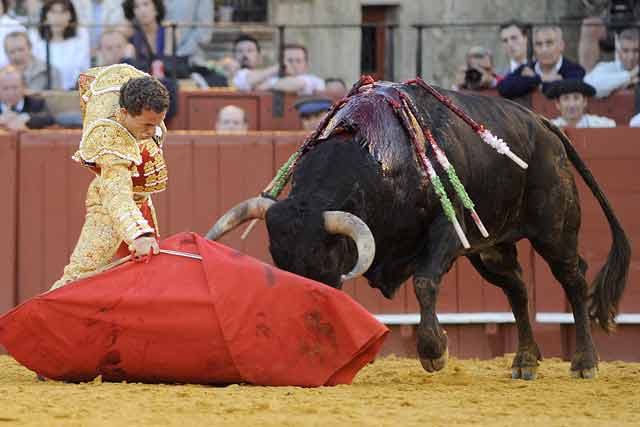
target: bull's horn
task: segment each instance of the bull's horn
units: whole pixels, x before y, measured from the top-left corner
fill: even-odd
[[[325,211],[323,214],[326,231],[331,234],[340,234],[348,236],[353,239],[357,247],[358,253],[358,259],[353,269],[347,275],[342,275],[341,280],[345,281],[363,275],[371,265],[375,256],[375,241],[372,233],[369,228],[361,219],[354,215],[343,211]]]
[[[236,227],[246,221],[255,218],[264,219],[267,211],[276,201],[262,197],[254,197],[238,204],[224,214],[208,232],[205,237],[210,240],[217,240]]]

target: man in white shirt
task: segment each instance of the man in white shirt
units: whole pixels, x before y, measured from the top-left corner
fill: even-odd
[[[630,28],[622,31],[615,37],[615,61],[607,62],[600,62],[585,76],[584,81],[593,86],[596,90],[596,97],[601,98],[609,96],[612,92],[633,86],[638,83],[639,44],[640,36],[637,28]]]
[[[501,25],[499,29],[499,35],[503,45],[505,53],[509,60],[509,65],[508,69],[498,71],[498,74],[505,75],[516,70],[519,67],[527,63],[527,38],[524,25],[518,21],[512,20]]]
[[[234,87],[241,91],[250,91],[255,90],[257,86],[263,84],[266,80],[277,76],[278,72],[278,65],[265,68],[261,68],[262,60],[260,45],[257,39],[250,35],[246,34],[242,34],[234,40],[233,49],[234,58],[240,68],[233,74],[232,83]]]
[[[566,79],[552,83],[546,93],[549,98],[556,100],[556,107],[562,115],[550,121],[559,127],[587,128],[608,127],[616,127],[615,121],[609,118],[589,114],[585,114],[587,103],[587,98],[595,95],[595,89],[585,82],[578,79]]]
[[[260,90],[280,90],[286,92],[295,93],[299,95],[313,95],[325,90],[325,83],[323,79],[309,73],[308,53],[305,46],[297,44],[288,44],[284,46],[284,53],[285,77],[274,77],[266,81],[257,88]]]

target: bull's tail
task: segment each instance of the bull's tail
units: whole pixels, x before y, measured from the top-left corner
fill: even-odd
[[[590,170],[579,156],[568,137],[548,120],[544,119],[546,127],[559,137],[571,162],[598,201],[608,221],[612,234],[612,245],[606,263],[598,273],[591,288],[590,303],[589,309],[590,317],[598,322],[602,329],[608,332],[615,326],[615,319],[618,309],[618,305],[626,284],[630,261],[631,250],[629,241],[609,202],[597,183]]]

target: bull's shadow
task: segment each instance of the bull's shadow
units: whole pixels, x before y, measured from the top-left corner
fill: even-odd
[[[251,217],[266,219],[273,259],[279,267],[339,288],[344,279],[363,275],[388,298],[412,275],[422,316],[418,329],[418,355],[427,372],[443,369],[447,354],[447,336],[438,323],[435,310],[441,280],[459,256],[466,256],[484,279],[502,289],[510,302],[518,330],[518,348],[512,366],[513,378],[534,379],[542,356],[532,334],[526,289],[517,257],[516,242],[526,238],[547,263],[564,290],[572,308],[576,327],[576,350],[570,367],[573,376],[591,378],[596,375],[598,358],[590,330],[590,319],[608,331],[613,326],[618,304],[625,286],[630,257],[629,242],[606,197],[564,133],[544,118],[507,100],[444,91],[462,110],[509,143],[512,151],[530,166],[524,170],[482,142],[478,135],[445,105],[416,84],[358,84],[308,141],[294,170],[290,195],[279,202],[262,196],[236,206],[218,221],[207,236],[216,239]],[[452,200],[455,213],[469,241],[470,248],[463,247],[437,196],[433,178],[425,171],[415,145],[416,133],[407,123],[403,100],[411,104],[422,131],[429,130],[452,164],[490,235],[484,239],[460,201]],[[577,251],[580,222],[580,202],[570,165],[575,168],[599,202],[610,225],[613,241],[609,256],[590,288],[585,280],[586,263]],[[434,152],[428,147],[425,156],[436,164]],[[448,181],[444,186],[450,195],[456,194]],[[446,177],[442,168],[437,167],[438,174]]]

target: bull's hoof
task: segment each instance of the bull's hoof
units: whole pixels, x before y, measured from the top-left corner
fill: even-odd
[[[516,367],[512,368],[512,379],[535,380],[537,376],[537,371],[538,369],[536,365],[531,367]]]
[[[571,374],[572,378],[583,379],[595,379],[597,376],[597,367],[596,367],[591,368],[578,370],[571,370]]]
[[[448,357],[448,348],[440,358],[434,359],[420,358],[421,363],[424,369],[428,372],[434,372],[442,370],[446,365]]]

